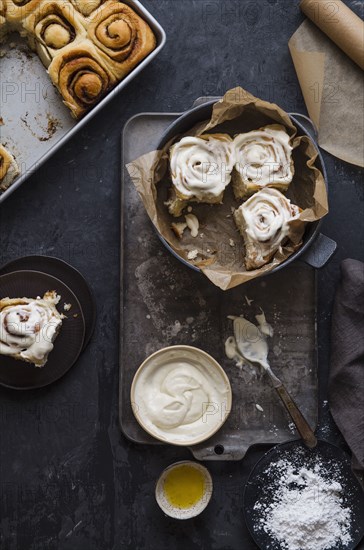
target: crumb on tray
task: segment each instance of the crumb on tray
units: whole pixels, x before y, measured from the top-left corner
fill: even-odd
[[[196,249],[189,251],[187,255],[187,257],[189,260],[193,260],[196,259],[196,258],[198,254],[198,250]]]

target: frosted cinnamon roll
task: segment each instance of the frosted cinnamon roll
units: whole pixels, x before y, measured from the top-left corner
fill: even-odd
[[[240,231],[245,243],[245,264],[247,270],[257,269],[269,262],[280,248],[289,240],[291,232],[290,222],[298,218],[301,209],[297,206],[291,203],[279,190],[268,188],[255,193],[234,212],[234,219]]]
[[[55,1],[45,2],[27,18],[23,21],[23,28],[28,32],[28,39],[31,47],[36,50],[44,65],[48,67],[53,57],[63,48],[71,44],[78,42],[86,37],[86,30],[82,23],[82,18],[71,4]]]
[[[88,16],[100,6],[103,2],[103,0],[71,0],[72,3],[78,12],[85,16]]]
[[[107,68],[104,58],[95,48],[90,41],[86,40],[76,45],[64,48],[62,52],[53,59],[49,67],[48,71],[52,81],[56,86],[61,94],[64,102],[71,111],[75,118],[80,118],[93,106],[100,101],[103,97],[113,86],[116,82],[116,80]]]
[[[27,18],[31,13],[38,9],[41,4],[43,0],[4,0],[6,7],[6,18],[10,26],[11,30],[18,30],[22,35],[25,34],[22,28],[23,20]]]
[[[292,157],[292,147],[290,143],[290,137],[283,126],[278,124],[272,124],[254,131],[237,135],[234,140],[236,160],[235,169],[233,175],[233,188],[236,199],[245,198],[265,187],[273,187],[283,191],[287,190],[295,172]]]
[[[16,162],[12,155],[0,144],[0,193],[8,189],[20,172]]]
[[[88,36],[93,42],[110,60],[110,68],[118,80],[127,74],[155,48],[156,44],[156,39],[150,27],[134,10],[124,3],[112,0],[108,0],[98,9],[94,12],[88,20],[87,30]]]
[[[0,355],[8,356],[33,364],[37,367],[42,367],[46,364],[48,357],[54,346],[54,341],[58,334],[62,324],[62,315],[58,312],[56,305],[60,300],[55,291],[48,291],[42,299],[17,298],[13,299],[7,298],[0,300]]]
[[[208,134],[197,137],[188,136],[183,138],[170,148],[170,169],[172,182],[171,197],[167,204],[171,214],[177,217],[189,202],[197,202],[214,204],[222,202],[224,190],[231,180],[231,174],[234,164],[234,155],[231,138],[225,134]]]

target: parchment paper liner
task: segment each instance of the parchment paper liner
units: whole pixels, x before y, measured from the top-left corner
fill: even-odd
[[[286,259],[300,246],[306,222],[313,222],[325,216],[328,211],[327,193],[323,175],[315,165],[317,152],[309,137],[296,137],[297,130],[286,112],[276,105],[259,99],[239,87],[228,91],[221,100],[214,105],[211,120],[198,124],[185,135],[197,135],[204,132],[225,132],[231,135],[241,132],[246,132],[274,122],[283,124],[292,138],[295,175],[286,196],[303,209],[298,219],[291,223],[292,239],[282,250],[277,252],[270,263],[257,270],[247,271],[244,266],[244,249],[243,240],[237,229],[232,216],[232,208],[238,207],[240,202],[235,200],[231,184],[226,188],[223,205],[207,205],[191,203],[192,208],[200,223],[199,235],[193,239],[187,229],[180,241],[171,230],[172,221],[184,221],[184,216],[176,219],[170,215],[164,203],[168,197],[168,190],[171,184],[168,171],[168,152],[170,144],[183,136],[177,136],[161,150],[148,153],[127,165],[127,169],[151,220],[159,232],[171,246],[176,253],[187,260],[188,251],[199,250],[198,261],[192,262],[217,286],[224,290],[234,287],[268,272]],[[235,246],[230,245],[231,238]]]

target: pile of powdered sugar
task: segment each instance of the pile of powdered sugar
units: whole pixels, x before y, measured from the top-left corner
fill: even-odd
[[[345,505],[343,488],[340,482],[340,473],[325,465],[317,458],[315,463],[307,465],[298,465],[293,461],[284,458],[271,464],[264,473],[267,482],[271,479],[274,490],[270,492],[270,496],[264,495],[255,503],[254,510],[258,519],[258,528],[263,530],[279,543],[280,548],[287,550],[323,550],[335,548],[350,542],[351,510]]]

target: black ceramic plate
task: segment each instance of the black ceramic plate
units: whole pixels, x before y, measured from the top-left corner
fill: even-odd
[[[282,459],[286,458],[295,465],[297,469],[303,466],[314,466],[317,461],[325,465],[325,469],[328,473],[328,479],[335,478],[335,473],[339,473],[340,481],[343,488],[343,504],[351,509],[351,525],[350,529],[351,541],[346,544],[337,543],[326,550],[352,550],[356,548],[363,536],[364,526],[364,505],[363,492],[351,469],[350,457],[341,448],[320,439],[316,448],[311,450],[304,446],[301,440],[295,440],[274,447],[257,463],[250,475],[246,485],[244,496],[244,512],[247,525],[251,535],[261,550],[282,550],[282,545],[266,532],[261,524],[261,510],[270,504],[277,489],[277,479],[267,470],[270,465],[277,463]],[[263,507],[255,509],[255,504],[260,501]]]
[[[39,296],[43,296],[46,291],[54,290],[61,295],[61,300],[57,310],[68,315],[63,321],[61,329],[54,343],[54,348],[49,355],[48,361],[44,367],[40,368],[22,361],[0,355],[0,384],[15,389],[33,389],[45,386],[57,380],[69,370],[78,358],[83,346],[85,331],[84,319],[81,307],[74,293],[61,281],[47,274],[34,271],[19,271],[0,276],[0,298],[8,297],[13,298],[22,297],[35,298]],[[60,305],[65,303],[72,303],[72,308],[70,312],[63,312]]]
[[[80,272],[70,265],[62,260],[53,257],[32,255],[15,259],[0,268],[0,275],[16,271],[25,270],[38,271],[49,274],[65,283],[77,297],[81,306],[85,322],[85,330],[84,349],[89,342],[94,330],[96,318],[96,308],[93,295],[88,284]]]

